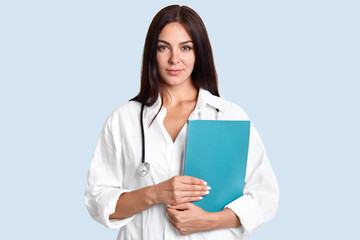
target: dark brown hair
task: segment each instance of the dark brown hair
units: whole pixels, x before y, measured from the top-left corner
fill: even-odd
[[[158,38],[161,31],[168,23],[177,22],[181,23],[188,32],[192,39],[194,45],[195,59],[195,65],[191,77],[194,85],[197,89],[202,88],[207,90],[214,95],[219,96],[217,81],[217,77],[211,45],[208,36],[205,26],[199,15],[193,10],[186,6],[172,5],[166,7],[159,11],[153,19],[149,27],[146,38],[143,53],[141,76],[141,84],[140,91],[137,96],[131,99],[146,104],[144,105],[151,106],[156,102],[159,94],[162,96],[162,82],[157,71],[156,54],[157,54]]]

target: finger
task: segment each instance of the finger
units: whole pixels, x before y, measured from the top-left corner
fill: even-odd
[[[175,222],[179,222],[179,215],[183,213],[184,210],[171,208],[168,207],[166,210],[167,214],[168,214],[169,220],[170,220],[175,223]]]
[[[203,191],[205,192],[210,190],[211,188],[210,186],[204,185],[200,185],[186,184],[182,183],[181,186],[181,190],[184,191]]]
[[[201,179],[189,176],[178,176],[181,177],[180,180],[180,181],[185,184],[196,185],[204,186],[205,185],[206,187],[207,183],[207,182]]]
[[[175,220],[171,217],[169,215],[169,221],[172,226],[176,228],[176,224]]]
[[[203,192],[194,193],[186,192],[182,192],[178,194],[176,198],[175,198],[167,204],[175,205],[188,202],[192,202],[202,200],[205,193]]]
[[[172,219],[174,216],[176,212],[175,213],[176,209],[171,207],[170,208],[170,204],[166,209],[166,211],[169,217],[169,219]]]
[[[179,210],[189,210],[191,208],[191,204],[189,203],[180,203],[182,204],[174,205],[169,205],[168,208],[170,210],[174,210],[172,209]]]
[[[182,198],[195,197],[202,197],[209,194],[210,193],[207,189],[206,191],[183,191],[179,193]]]
[[[181,201],[180,201],[173,203],[177,205],[180,204],[190,202],[195,202],[199,201],[203,199],[202,197],[191,197],[187,198],[182,198]]]

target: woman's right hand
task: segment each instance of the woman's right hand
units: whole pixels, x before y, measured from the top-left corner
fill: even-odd
[[[188,176],[175,176],[166,181],[160,183],[153,186],[153,195],[152,193],[153,203],[156,204],[177,205],[183,203],[201,200],[203,196],[209,193],[210,188],[205,181],[200,179]]]

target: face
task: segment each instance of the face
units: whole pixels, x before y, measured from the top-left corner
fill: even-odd
[[[194,48],[193,44],[192,39],[183,26],[179,23],[175,22],[176,23],[170,23],[165,26],[160,33],[158,42],[156,59],[157,63],[157,69],[160,76],[164,83],[169,87],[177,86],[185,84],[192,84],[191,78],[191,74],[194,68],[195,62],[195,57]]]

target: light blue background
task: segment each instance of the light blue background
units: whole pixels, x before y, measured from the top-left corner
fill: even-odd
[[[249,239],[353,239],[358,236],[359,212],[359,142],[360,130],[359,126],[360,34],[360,3],[354,0],[306,0],[298,1],[177,1],[195,9],[203,19],[207,27],[214,52],[222,97],[243,107],[259,130],[280,185],[280,204],[277,216]],[[77,0],[47,1],[0,1],[0,102],[1,120],[0,129],[1,239],[116,239],[117,231],[109,230],[93,221],[85,209],[83,196],[86,176],[94,148],[104,120],[114,108],[137,94],[139,87],[140,64],[145,34],[152,18],[160,9],[175,1],[81,1]]]

